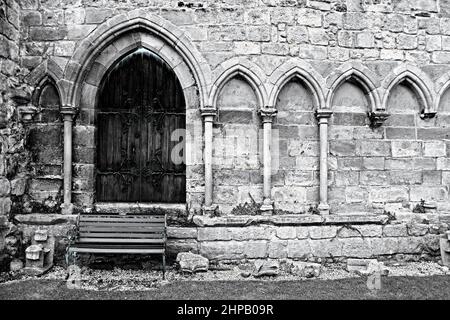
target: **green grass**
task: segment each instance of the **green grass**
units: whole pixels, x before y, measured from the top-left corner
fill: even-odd
[[[370,292],[367,287],[365,278],[355,278],[336,280],[275,281],[182,281],[170,283],[153,290],[143,291],[92,291],[67,289],[65,281],[34,279],[0,284],[0,299],[48,299],[65,300],[80,299],[84,300],[113,299],[117,300],[132,299],[144,300],[149,299],[155,300],[188,299],[266,299],[273,300],[296,299],[302,300],[307,299],[321,300],[338,299],[439,299],[450,299],[450,276],[430,276],[428,277],[384,277],[382,283],[382,289],[375,294]]]

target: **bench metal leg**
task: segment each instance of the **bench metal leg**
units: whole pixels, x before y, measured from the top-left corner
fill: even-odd
[[[163,267],[163,280],[165,280],[165,275],[166,265],[165,258],[165,254],[162,255]]]

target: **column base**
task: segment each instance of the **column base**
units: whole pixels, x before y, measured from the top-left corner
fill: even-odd
[[[272,201],[269,199],[265,199],[263,202],[263,203],[260,208],[260,213],[263,215],[273,215],[274,212],[273,201]]]
[[[73,213],[73,211],[74,207],[72,203],[67,203],[69,204],[62,204],[61,207],[61,214],[68,215],[74,214]]]
[[[320,212],[320,214],[329,214],[330,212],[329,213],[330,209],[330,206],[326,203],[320,203],[317,208]]]
[[[215,215],[217,208],[218,210],[218,205],[212,205],[210,206],[203,206],[202,209],[202,214],[205,215]]]

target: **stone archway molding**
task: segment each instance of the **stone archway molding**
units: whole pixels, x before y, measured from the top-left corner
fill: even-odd
[[[434,111],[436,112],[441,111],[443,110],[439,110],[439,108],[442,96],[446,93],[447,90],[450,90],[450,72],[447,72],[439,78],[436,82],[435,87],[435,91],[436,97],[434,105]]]
[[[365,66],[358,62],[349,62],[342,65],[331,74],[326,80],[326,86],[328,90],[326,101],[326,108],[331,109],[334,95],[341,84],[350,79],[353,79],[360,84],[364,92],[369,98],[370,107],[372,112],[382,109],[380,97],[378,90],[380,88],[381,84],[373,72]]]
[[[269,101],[268,103],[269,107],[276,108],[276,102],[279,94],[286,84],[293,79],[296,78],[300,79],[308,88],[313,96],[316,109],[321,109],[325,108],[325,97],[322,88],[325,88],[325,81],[321,75],[315,71],[311,65],[299,59],[290,59],[281,65],[273,71],[268,80],[272,87],[269,97]]]
[[[86,78],[90,82],[98,82],[102,73],[107,66],[103,65],[106,61],[117,59],[119,55],[145,44],[152,51],[156,49],[158,54],[172,67],[179,78],[184,89],[195,84],[189,78],[193,77],[199,92],[200,107],[204,104],[208,95],[208,89],[210,84],[211,74],[207,63],[183,31],[168,21],[158,16],[148,13],[141,9],[137,9],[132,11],[118,15],[106,21],[100,25],[87,37],[78,44],[75,52],[68,63],[64,71],[63,84],[67,94],[64,102],[69,105],[78,106],[81,99],[81,91]],[[115,52],[110,44],[114,42]],[[112,52],[108,52],[111,48]]]
[[[61,85],[61,81],[63,77],[63,70],[52,58],[48,58],[42,62],[35,68],[26,76],[25,80],[32,88],[33,86],[33,91],[31,101],[35,105],[40,94],[41,90],[46,83],[51,82],[55,87],[58,93],[60,100],[61,105],[64,100],[66,93],[63,86]]]
[[[266,76],[262,69],[252,62],[244,58],[235,57],[221,63],[213,72],[214,75],[217,75],[213,84],[212,84],[208,100],[208,105],[216,108],[217,99],[222,89],[229,80],[238,75],[242,76],[247,81],[254,91],[256,95],[259,104],[259,108],[267,107],[268,99],[267,91],[265,85],[266,81]]]
[[[392,90],[396,85],[404,81],[408,83],[417,95],[423,105],[423,113],[431,113],[436,112],[432,90],[434,87],[433,83],[426,73],[417,67],[409,64],[402,64],[394,69],[382,82],[382,88],[384,92],[382,103],[382,109],[386,110],[389,97]]]

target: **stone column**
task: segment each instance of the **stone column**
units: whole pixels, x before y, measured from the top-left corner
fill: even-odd
[[[214,107],[207,106],[201,109],[200,111],[204,121],[204,165],[205,187],[205,193],[204,214],[209,214],[215,211],[216,207],[212,204],[213,188],[212,165],[212,155],[213,133],[213,122],[217,112]]]
[[[262,214],[273,214],[273,202],[271,199],[271,172],[272,168],[271,163],[271,156],[272,128],[272,121],[278,111],[275,108],[265,107],[259,111],[263,124],[263,203],[260,209]]]
[[[64,186],[64,202],[62,206],[62,214],[72,214],[73,209],[73,205],[71,199],[72,175],[72,133],[73,119],[75,115],[77,110],[73,107],[69,105],[66,105],[61,108],[61,113],[63,117],[64,125],[64,160],[63,158],[64,166],[64,176],[63,180]]]
[[[328,195],[328,119],[332,116],[332,111],[324,109],[318,109],[316,115],[319,123],[320,145],[320,202],[318,208],[321,214],[329,214]]]

